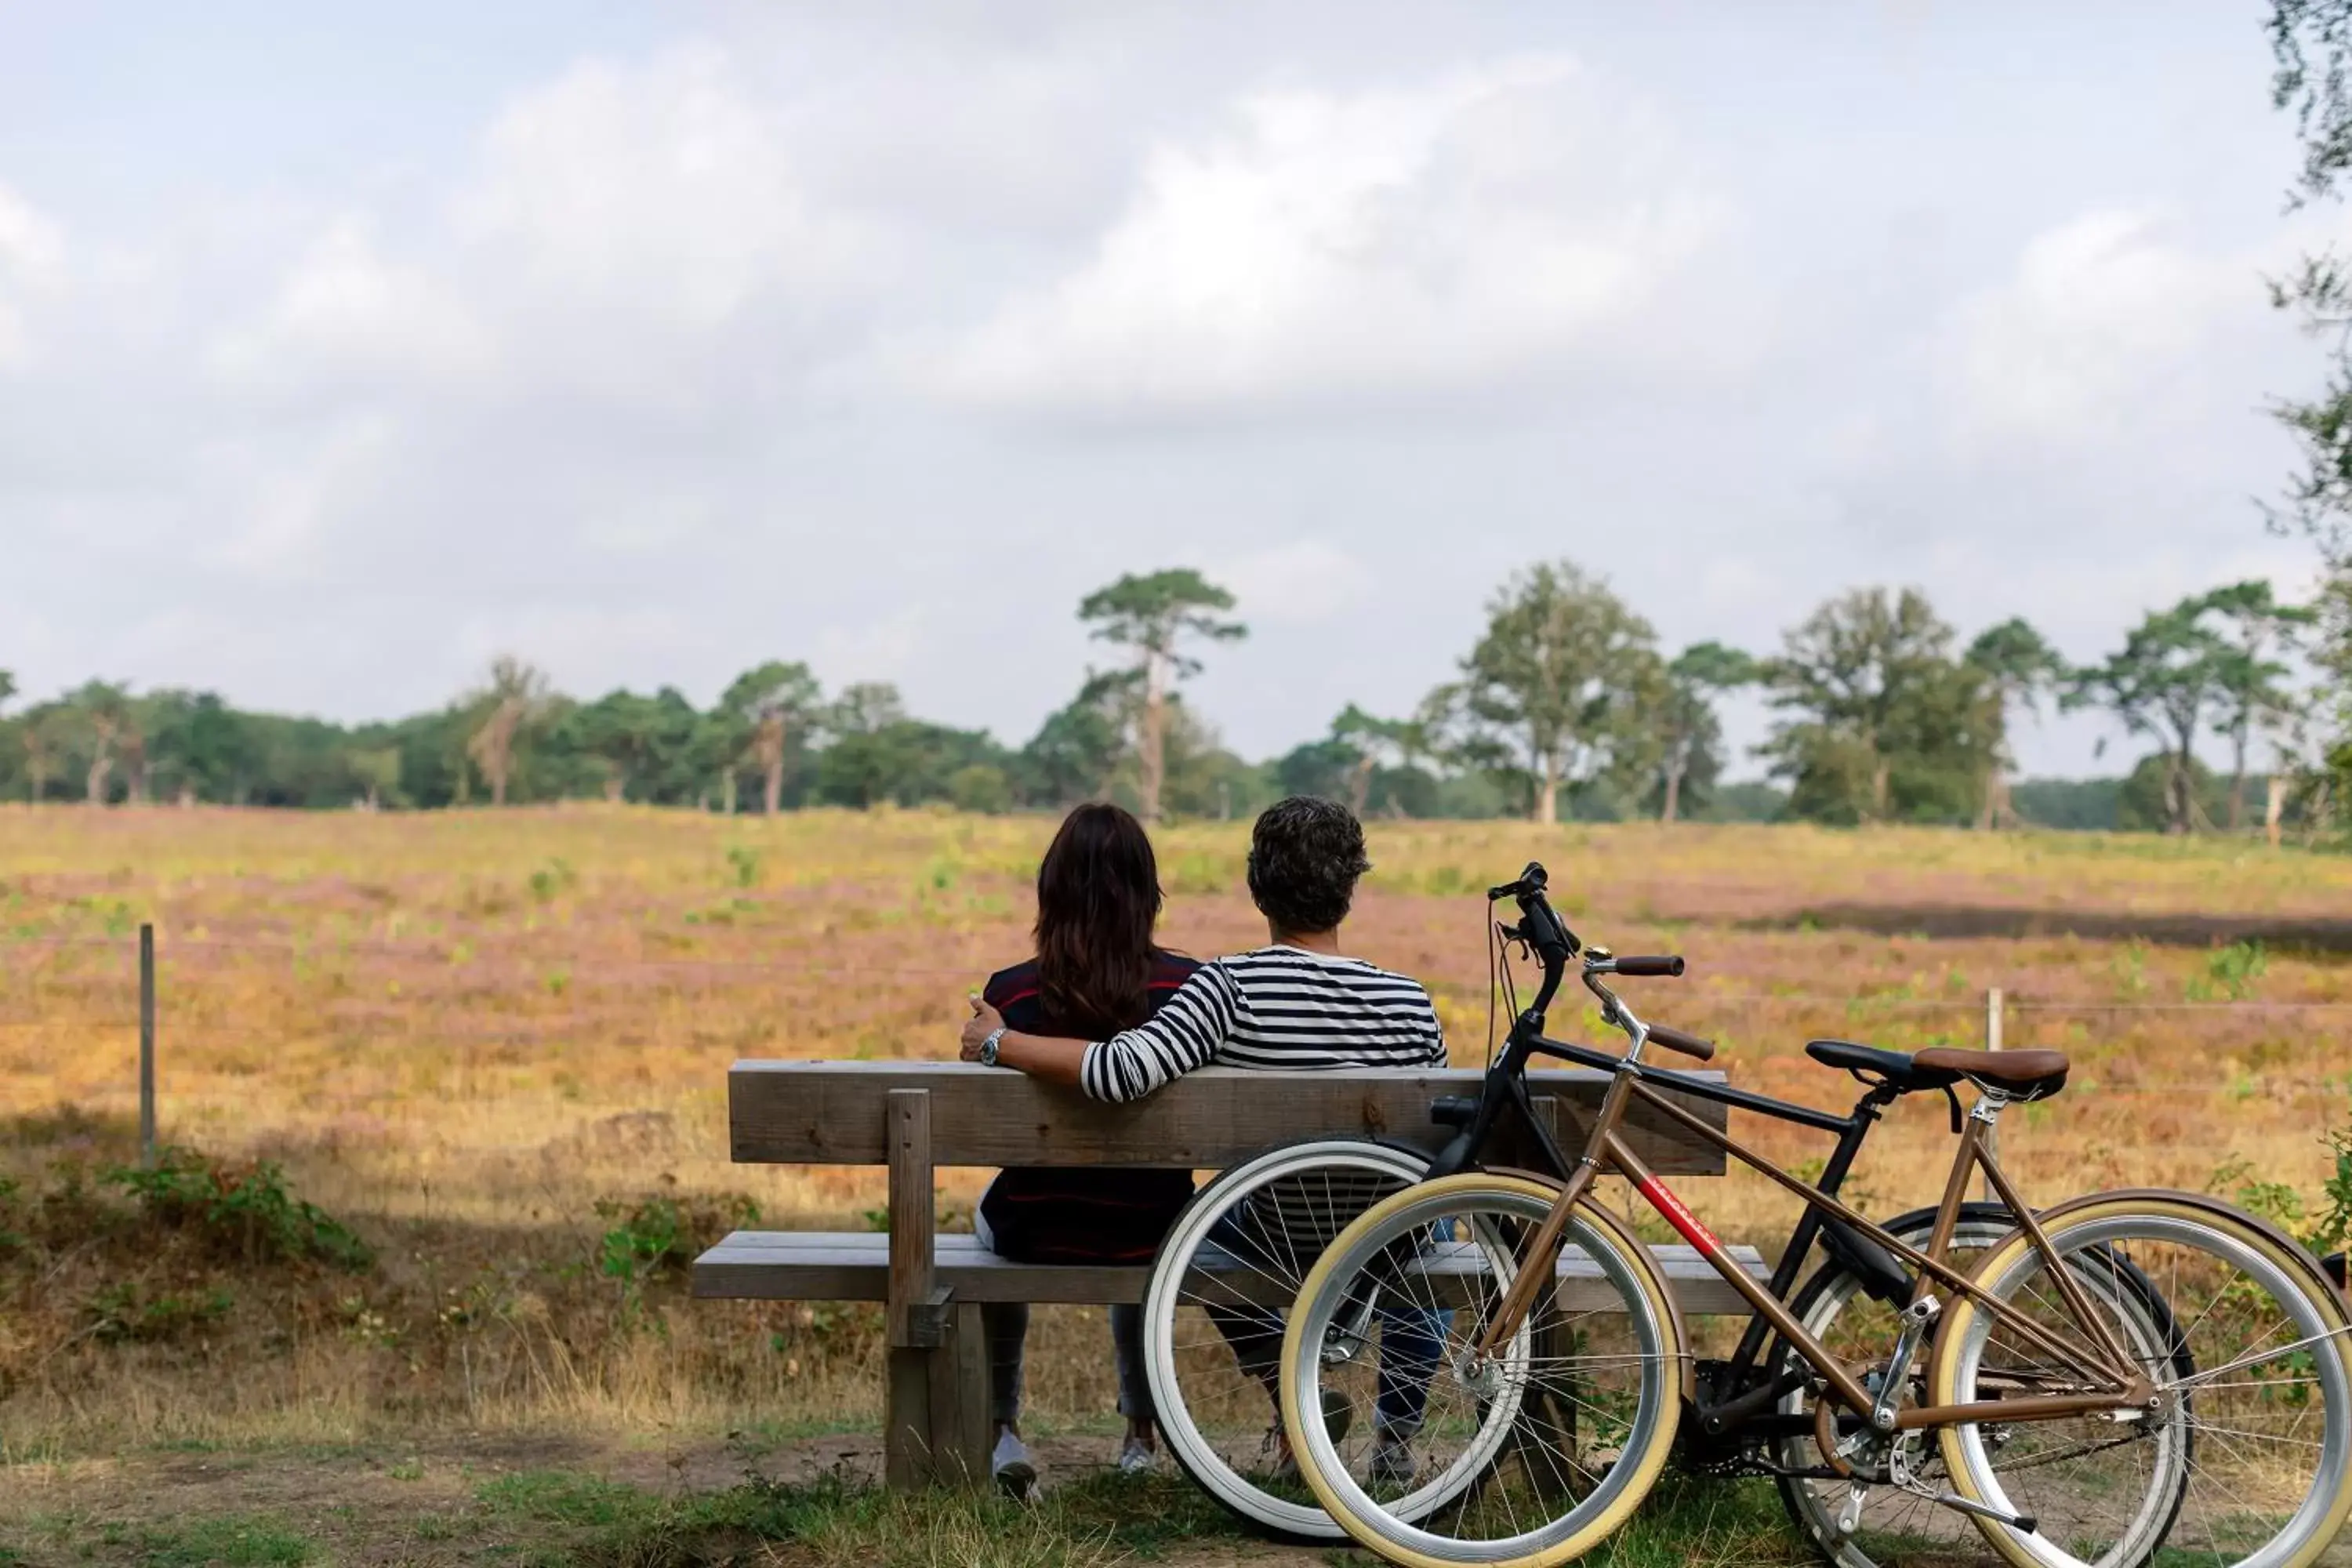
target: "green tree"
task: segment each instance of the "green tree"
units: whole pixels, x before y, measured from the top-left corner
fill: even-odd
[[[1245,625],[1222,616],[1235,606],[1233,595],[1190,568],[1165,570],[1142,576],[1129,574],[1085,597],[1077,609],[1080,621],[1093,625],[1093,637],[1135,650],[1142,689],[1136,744],[1140,815],[1146,822],[1158,821],[1166,767],[1165,745],[1168,698],[1174,684],[1199,671],[1199,662],[1182,651],[1186,640],[1234,641],[1246,636]]]
[[[894,789],[912,768],[907,715],[897,687],[888,683],[868,682],[846,686],[826,710],[825,730],[828,742],[819,761],[820,784],[828,797],[866,809],[892,797]]]
[[[1089,669],[1077,693],[1063,708],[1049,715],[1020,753],[1018,763],[1024,798],[1032,805],[1062,808],[1089,798],[1107,798],[1112,794],[1115,778],[1129,753],[1127,739],[1133,728],[1133,715],[1142,674],[1133,669],[1097,672]]]
[[[2297,699],[2288,683],[2289,668],[2273,656],[2293,650],[2303,632],[2319,618],[2315,609],[2279,602],[2269,581],[2257,579],[2224,585],[2203,596],[2204,608],[2219,622],[2225,641],[2218,667],[2216,732],[2231,742],[2232,761],[2227,811],[2227,826],[2234,833],[2244,826],[2248,750],[2256,726],[2284,727]]]
[[[2115,790],[2114,828],[2127,832],[2168,832],[2179,815],[2175,798],[2178,761],[2168,749],[2142,757],[2125,778],[2109,785]],[[2189,786],[2196,805],[2190,815],[2208,816],[2222,803],[2222,784],[2200,759],[2192,758],[2188,774]]]
[[[2273,530],[2299,529],[2316,544],[2325,568],[2311,660],[2324,679],[2304,721],[2319,732],[2297,747],[2305,762],[2313,826],[2326,828],[2333,800],[2352,792],[2352,274],[2340,252],[2331,247],[2304,257],[2294,273],[2269,284],[2273,305],[2297,313],[2305,331],[2325,345],[2325,370],[2319,389],[2307,398],[2277,400],[2272,409],[2301,449],[2301,470],[2291,477],[2283,507],[2267,509]],[[2303,156],[2292,204],[2341,197],[2345,174],[2352,168],[2352,0],[2273,0],[2268,28],[2275,67],[2272,83],[2273,107],[2294,111]]]
[[[1758,664],[1748,654],[1711,640],[1691,645],[1666,666],[1663,700],[1654,707],[1660,821],[1670,824],[1678,820],[1686,783],[1703,787],[1711,784],[1721,765],[1721,726],[1716,704],[1723,694],[1753,683],[1759,677]]]
[[[809,725],[822,700],[820,685],[803,664],[770,660],[739,676],[720,697],[719,710],[736,719],[750,732],[749,754],[761,772],[763,813],[772,816],[781,809],[789,738]]]
[[[520,746],[550,713],[551,687],[546,676],[534,667],[511,656],[501,656],[493,661],[485,684],[471,701],[478,721],[467,742],[467,752],[491,787],[493,806],[504,805]]]
[[[1761,672],[1774,707],[1789,714],[1764,749],[1778,774],[1792,779],[1790,810],[1831,821],[1887,821],[1898,814],[1949,817],[1973,795],[1992,746],[1980,674],[1952,656],[1953,632],[1917,589],[1854,589],[1825,603],[1785,636],[1782,654],[1765,662]]]
[[[0,710],[5,710],[8,702],[16,695],[18,689],[13,672],[0,668]]]
[[[44,705],[30,710],[20,721],[20,739],[26,753],[29,802],[37,805],[45,797],[48,780],[59,769],[58,711],[53,706]]]
[[[75,717],[87,763],[85,777],[87,803],[95,805],[106,804],[110,781],[119,759],[118,749],[127,738],[136,736],[135,720],[128,692],[121,686],[93,679],[68,696],[66,703]]]
[[[1347,757],[1346,801],[1360,818],[1369,810],[1374,779],[1383,770],[1407,770],[1431,749],[1423,725],[1418,719],[1386,719],[1370,714],[1351,701],[1332,722],[1328,742],[1342,748]],[[1394,811],[1396,804],[1392,794],[1389,807]]]
[[[1467,728],[1466,755],[1519,773],[1528,780],[1532,820],[1556,823],[1560,792],[1595,780],[1643,737],[1636,717],[1642,696],[1656,689],[1661,671],[1653,628],[1600,580],[1566,562],[1542,563],[1514,575],[1488,604],[1488,626],[1461,665],[1460,701]]]
[[[1965,657],[1967,664],[1984,675],[1990,702],[1993,738],[1984,781],[1978,826],[1983,831],[2015,822],[2010,778],[2017,764],[2009,730],[2011,713],[2021,710],[2038,718],[2041,702],[2060,692],[2070,672],[2065,662],[2034,627],[2021,617],[2013,617],[1985,630],[1971,643]]]
[[[666,688],[658,696],[646,697],[622,689],[569,710],[549,736],[551,743],[596,763],[604,797],[614,802],[626,800],[634,785],[641,798],[656,798],[664,792],[665,775],[673,771],[695,742],[698,715],[676,691]]]
[[[362,803],[365,810],[373,812],[380,809],[387,797],[396,794],[401,774],[402,754],[398,746],[353,747],[346,754],[348,765],[362,792]]]
[[[2151,612],[2126,635],[2124,647],[2101,664],[2076,673],[2066,698],[2068,706],[2097,705],[2111,710],[2131,733],[2151,735],[2162,742],[2167,758],[2165,785],[2168,832],[2189,833],[2202,814],[2197,793],[2194,743],[2209,711],[2218,706],[2231,648],[2203,622],[2209,606],[2202,597],[2191,597],[2164,611]]]

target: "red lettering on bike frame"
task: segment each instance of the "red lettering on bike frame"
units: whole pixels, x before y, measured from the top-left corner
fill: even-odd
[[[1687,1242],[1706,1256],[1720,1255],[1724,1250],[1721,1243],[1668,1187],[1654,1174],[1647,1174],[1635,1183],[1636,1189]]]

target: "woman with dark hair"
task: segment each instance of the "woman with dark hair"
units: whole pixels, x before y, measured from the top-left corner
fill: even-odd
[[[1268,944],[1195,967],[1162,1011],[1118,1032],[1036,1028],[977,998],[961,1033],[963,1058],[1005,1066],[1109,1102],[1138,1100],[1184,1073],[1216,1062],[1243,1068],[1428,1068],[1446,1065],[1446,1047],[1432,1000],[1419,983],[1342,952],[1339,935],[1360,879],[1370,867],[1360,824],[1347,806],[1326,799],[1294,795],[1265,810],[1255,824],[1247,865],[1247,886],[1268,927]],[[1414,1471],[1411,1443],[1422,1424],[1426,1386],[1445,1331],[1437,1314],[1402,1314],[1383,1338],[1396,1363],[1382,1368],[1371,1472],[1384,1483],[1409,1479]],[[1275,1397],[1282,1325],[1279,1314],[1255,1308],[1211,1310],[1242,1365]],[[1278,1422],[1266,1439],[1277,1473],[1293,1468]],[[1325,1413],[1337,1432],[1351,1415],[1343,1406]]]
[[[1198,964],[1157,947],[1153,931],[1162,901],[1152,846],[1140,823],[1116,805],[1090,803],[1069,813],[1039,867],[1034,958],[991,976],[982,996],[992,1012],[1039,1034],[1097,1037],[1116,1035],[1144,1022],[1181,986]],[[1000,1173],[982,1198],[975,1224],[985,1247],[1017,1262],[1147,1265],[1193,1189],[1190,1172],[1160,1170],[1013,1168]],[[1035,1479],[1035,1462],[1017,1429],[1028,1306],[993,1302],[983,1307],[992,1372],[993,1476],[1004,1490],[1024,1497]],[[1120,1303],[1109,1309],[1122,1412],[1128,1423],[1119,1459],[1122,1471],[1148,1469],[1156,1453],[1155,1426],[1142,1351],[1140,1307]]]

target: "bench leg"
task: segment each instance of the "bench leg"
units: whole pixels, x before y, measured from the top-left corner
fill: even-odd
[[[993,1428],[990,1416],[990,1373],[986,1338],[978,1304],[958,1303],[950,1308],[941,1343],[936,1347],[893,1347],[889,1349],[885,1417],[885,1473],[891,1489],[908,1491],[932,1485],[971,1489],[987,1484]]]
[[[932,1353],[930,1369],[931,1427],[938,1479],[944,1485],[977,1487],[987,1484],[992,1436],[990,1360],[981,1307],[961,1302],[954,1307],[944,1346]]]

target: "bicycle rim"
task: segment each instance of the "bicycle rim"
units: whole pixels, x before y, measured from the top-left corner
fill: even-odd
[[[1324,1139],[1272,1149],[1218,1175],[1182,1211],[1155,1258],[1143,1304],[1144,1352],[1157,1420],[1171,1458],[1202,1489],[1244,1520],[1272,1532],[1309,1541],[1335,1541],[1344,1536],[1301,1479],[1275,1477],[1267,1441],[1279,1415],[1272,1386],[1286,1311],[1324,1246],[1372,1204],[1421,1180],[1428,1161],[1417,1152],[1360,1139]],[[1242,1358],[1263,1353],[1265,1377],[1252,1376]]]
[[[1941,1443],[1957,1491],[2037,1521],[2032,1534],[1987,1520],[1978,1526],[1998,1551],[2024,1568],[2124,1567],[2144,1562],[2300,1568],[2327,1546],[2352,1504],[2345,1481],[2352,1457],[2352,1369],[2347,1369],[2343,1306],[2304,1260],[2260,1229],[2201,1202],[2136,1196],[2091,1205],[2047,1222],[2048,1238],[2075,1279],[2095,1280],[2090,1302],[2156,1387],[2155,1405],[2128,1420],[2103,1415],[2056,1421],[1985,1422],[1945,1429]],[[2014,1331],[1963,1300],[1948,1321],[1931,1382],[1940,1403],[2066,1391],[2071,1374]],[[2039,1254],[2021,1235],[1989,1253],[1976,1279],[1992,1297],[2073,1340],[2082,1335]],[[2136,1267],[2169,1311],[2160,1332],[2134,1322],[2119,1261]]]
[[[1560,1280],[1492,1357],[1482,1363],[1470,1353],[1519,1270],[1521,1249],[1556,1201],[1557,1188],[1531,1180],[1474,1173],[1423,1184],[1380,1204],[1349,1227],[1317,1263],[1294,1309],[1282,1356],[1284,1422],[1306,1478],[1325,1510],[1360,1543],[1404,1565],[1476,1563],[1542,1568],[1571,1560],[1613,1531],[1642,1500],[1667,1458],[1679,1412],[1682,1347],[1672,1306],[1647,1252],[1584,1205],[1570,1219],[1559,1266]],[[1387,1469],[1350,1461],[1318,1417],[1331,1395],[1374,1407],[1374,1425],[1393,1433],[1414,1421],[1403,1459]],[[1422,1408],[1402,1391],[1419,1386]]]

